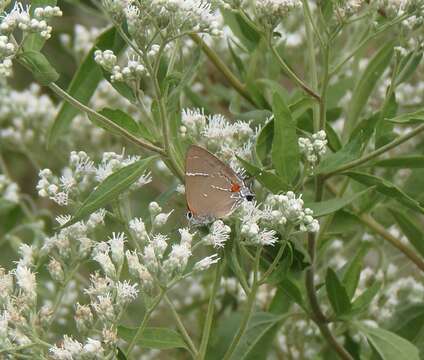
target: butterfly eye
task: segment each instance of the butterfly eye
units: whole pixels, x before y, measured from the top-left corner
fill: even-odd
[[[191,220],[193,217],[193,213],[190,211],[189,210],[186,214],[186,218],[189,220]]]
[[[250,194],[249,194],[245,196],[245,199],[250,202],[254,200],[254,195]]]

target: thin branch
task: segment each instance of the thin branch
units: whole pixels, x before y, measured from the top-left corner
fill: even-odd
[[[246,86],[237,79],[237,78],[227,66],[221,59],[216,52],[207,45],[198,35],[193,33],[194,34],[190,34],[191,39],[200,46],[203,51],[209,59],[215,66],[220,71],[235,90],[244,98],[251,104],[256,107],[257,105],[248,92]]]
[[[146,141],[135,136],[106,117],[97,112],[83,104],[69,94],[54,83],[50,83],[49,88],[53,91],[60,97],[76,108],[86,113],[94,118],[106,126],[113,129],[121,135],[128,140],[141,147],[159,154],[165,157],[167,156],[166,152],[162,149]]]
[[[308,94],[319,102],[321,101],[321,97],[308,85],[301,79],[298,76],[294,71],[290,69],[290,68],[283,59],[282,59],[277,50],[272,44],[270,39],[269,44],[269,46],[272,52],[283,70],[292,80]]]
[[[424,124],[421,124],[413,130],[406,134],[401,136],[389,143],[366,155],[358,159],[352,161],[337,168],[331,172],[324,175],[325,178],[328,178],[334,175],[356,167],[365,163],[379,156],[405,142],[419,134],[424,130]]]

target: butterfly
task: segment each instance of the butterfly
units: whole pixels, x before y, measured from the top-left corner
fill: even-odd
[[[254,199],[254,195],[246,184],[242,176],[238,174],[228,165],[204,148],[196,145],[191,145],[186,154],[185,171],[185,190],[188,209],[187,217],[192,224],[204,224],[229,215],[240,205],[243,200],[251,201]]]

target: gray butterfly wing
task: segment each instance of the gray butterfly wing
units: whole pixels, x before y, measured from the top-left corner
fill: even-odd
[[[186,154],[186,165],[185,186],[186,198],[189,209],[195,217],[206,217],[221,218],[230,214],[239,200],[238,194],[231,191],[233,184],[241,185],[241,181],[231,168],[205,149],[195,145],[191,145]]]

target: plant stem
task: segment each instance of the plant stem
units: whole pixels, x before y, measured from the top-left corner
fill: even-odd
[[[304,18],[310,21],[305,21],[305,26],[306,32],[309,61],[310,73],[310,79],[312,88],[316,91],[318,88],[318,81],[316,61],[315,52],[314,42],[312,28],[312,18],[310,12],[309,6],[307,0],[303,0]],[[319,104],[313,103],[313,119],[314,131],[317,132],[319,127]]]
[[[233,73],[221,59],[216,52],[212,49],[203,41],[199,35],[192,33],[194,34],[190,34],[191,39],[197,44],[198,44],[209,59],[215,66],[224,76],[233,88],[244,98],[251,104],[256,107],[257,105],[250,95],[245,85],[241,83]]]
[[[203,331],[201,342],[197,359],[199,360],[203,360],[205,357],[210,335],[213,319],[215,307],[215,302],[222,274],[223,265],[218,263],[215,269],[215,274],[212,286],[211,294],[209,300],[207,312],[204,326]]]
[[[278,252],[273,261],[268,268],[259,281],[259,284],[263,284],[272,273],[274,270],[278,265],[280,260],[284,253],[285,248],[287,243],[285,241],[283,245],[282,243]]]
[[[126,354],[128,356],[130,356],[130,354],[136,344],[137,340],[142,334],[147,325],[148,322],[152,314],[155,309],[159,304],[165,295],[166,293],[166,289],[163,289],[155,300],[153,304],[148,308],[144,316],[142,321],[139,326],[136,332],[127,349]]]
[[[419,269],[424,272],[424,260],[417,254],[415,250],[405,245],[398,239],[391,234],[379,223],[370,215],[366,214],[363,214],[359,216],[360,221],[364,224],[374,232],[379,235],[390,243],[398,249],[407,257],[416,264]]]
[[[298,77],[296,73],[292,70],[290,68],[283,59],[282,59],[277,50],[272,44],[271,39],[269,41],[269,46],[272,52],[283,70],[290,78],[308,94],[314,98],[319,102],[321,101],[321,97],[312,89],[303,80]]]
[[[138,138],[132,134],[109,119],[83,104],[69,94],[54,83],[50,83],[49,87],[52,91],[56,93],[59,97],[63,99],[76,108],[86,113],[94,118],[106,126],[113,129],[121,135],[128,140],[141,147],[159,154],[163,156],[167,156],[164,150],[144,140]]]
[[[77,263],[77,264],[73,266],[69,273],[64,281],[62,288],[61,288],[56,296],[55,302],[54,302],[52,310],[52,314],[47,326],[51,326],[55,318],[58,309],[62,301],[67,286],[70,281],[78,270],[80,263]]]
[[[243,317],[239,328],[230,345],[223,358],[223,360],[229,360],[234,352],[241,339],[247,328],[248,323],[252,315],[256,298],[257,291],[261,284],[258,281],[258,275],[260,256],[262,251],[262,247],[259,247],[256,252],[255,260],[254,265],[254,277],[250,292],[248,296],[246,307],[246,311]]]
[[[167,296],[165,294],[165,300],[167,304],[168,304],[175,319],[178,327],[185,341],[188,346],[191,353],[192,353],[193,357],[197,357],[198,356],[198,352],[191,338],[182,322],[181,318],[180,317],[173,304]]]
[[[352,161],[337,168],[333,171],[324,175],[325,178],[328,178],[338,173],[345,171],[363,164],[370,160],[375,158],[405,142],[414,137],[423,131],[424,131],[424,124],[421,124],[413,130],[406,134],[401,136],[389,143],[366,155],[356,160]]]

